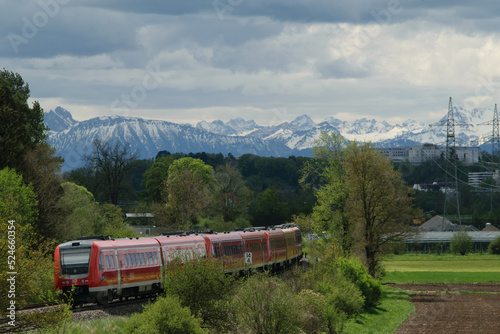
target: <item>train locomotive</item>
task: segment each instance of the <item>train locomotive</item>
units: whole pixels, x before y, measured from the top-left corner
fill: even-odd
[[[226,273],[240,275],[254,271],[269,270],[276,271],[298,262],[302,256],[302,240],[299,228],[294,224],[287,224],[268,228],[250,228],[245,230],[220,233],[186,233],[182,235],[170,235],[142,238],[111,239],[102,237],[88,238],[63,243],[56,247],[54,256],[55,266],[54,281],[56,290],[62,294],[71,294],[74,303],[93,302],[105,304],[111,300],[148,295],[152,296],[162,290],[163,276],[173,260],[180,258],[184,261],[195,261],[202,258],[209,257],[221,262]]]

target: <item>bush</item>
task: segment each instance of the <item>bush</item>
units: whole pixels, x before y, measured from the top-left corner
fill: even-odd
[[[175,296],[160,297],[155,303],[145,306],[143,313],[137,314],[130,317],[125,326],[125,332],[133,334],[135,333],[140,334],[158,334],[162,333],[175,334],[207,333],[201,327],[199,321],[191,315],[191,312],[188,307],[182,307],[179,298]]]
[[[305,289],[299,292],[299,299],[300,307],[302,310],[302,323],[301,328],[304,333],[322,333],[327,319],[326,316],[326,309],[327,305],[325,297],[321,294],[308,289]]]
[[[365,299],[364,304],[365,309],[376,306],[379,302],[382,295],[382,286],[380,282],[369,275],[365,267],[359,259],[353,257],[349,258],[341,257],[337,257],[334,262],[335,266],[343,276],[358,287]]]
[[[303,316],[303,311],[300,306],[298,298],[287,288],[286,284],[276,278],[270,277],[263,275],[256,275],[251,277],[245,282],[241,284],[233,299],[232,304],[235,311],[236,321],[239,328],[242,332],[249,333],[283,334],[300,333]]]
[[[490,243],[488,247],[488,252],[491,254],[500,254],[500,236],[499,236]]]
[[[203,326],[212,328],[217,332],[221,332],[226,330],[231,327],[229,320],[231,316],[229,304],[233,279],[225,274],[219,262],[211,259],[205,259],[198,261],[190,261],[183,264],[178,259],[169,263],[165,276],[164,285],[167,295],[177,295],[183,307],[189,307],[195,317],[200,317],[203,322]]]
[[[452,253],[457,254],[465,255],[471,251],[473,246],[473,244],[472,237],[466,232],[468,231],[458,231],[453,234],[453,235],[450,241],[450,249]]]

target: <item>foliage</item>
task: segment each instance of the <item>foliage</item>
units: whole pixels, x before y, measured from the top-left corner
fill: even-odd
[[[248,220],[242,218],[238,218],[234,221],[226,221],[220,216],[216,217],[206,218],[199,218],[199,226],[201,230],[212,230],[216,232],[222,232],[231,231],[237,229],[242,229],[246,228],[251,227],[251,225]]]
[[[468,253],[472,250],[473,244],[472,237],[466,232],[468,231],[458,231],[453,234],[453,235],[450,241],[450,250],[452,253],[464,255]]]
[[[124,183],[129,172],[137,158],[137,153],[132,153],[129,145],[118,142],[112,143],[100,140],[96,140],[92,143],[94,147],[92,155],[85,156],[88,165],[93,167],[97,173],[98,187],[102,187],[106,195],[106,200],[115,205],[118,205],[119,195],[122,193],[125,186]]]
[[[23,328],[43,330],[44,333],[51,332],[59,333],[60,332],[64,332],[66,328],[70,326],[72,319],[72,312],[67,304],[60,304],[42,312],[33,312],[21,315],[18,320],[19,326]]]
[[[59,232],[62,238],[66,240],[73,240],[81,236],[100,235],[110,235],[116,238],[133,236],[133,230],[126,226],[121,209],[113,204],[106,203],[101,206],[96,202],[92,194],[85,188],[70,182],[66,182],[62,184],[64,190],[64,194],[58,204],[65,214],[63,229]]]
[[[334,262],[336,267],[342,275],[357,286],[360,290],[364,298],[364,306],[365,310],[371,307],[378,305],[382,294],[382,286],[380,282],[369,275],[366,269],[358,258],[350,257],[349,258],[343,257],[337,257]]]
[[[0,171],[0,218],[2,223],[5,223],[9,220],[14,220],[24,226],[29,225],[33,225],[38,215],[37,204],[32,185],[24,185],[22,176],[17,174],[15,170],[6,167]],[[8,230],[6,229],[2,229],[2,233]]]
[[[151,167],[145,172],[143,176],[142,183],[145,188],[145,194],[144,198],[146,202],[159,202],[167,195],[163,193],[164,190],[163,183],[167,178],[168,174],[168,170],[170,166],[174,160],[173,156],[169,155],[169,156],[157,158]]]
[[[214,172],[212,167],[207,165],[198,159],[188,158],[182,158],[173,162],[169,167],[166,185],[166,192],[168,196],[167,208],[176,219],[177,225],[181,228],[188,229],[193,222],[199,217],[207,213],[215,198],[218,188],[217,182],[214,177]]]
[[[286,208],[281,204],[280,199],[280,195],[279,190],[275,187],[271,187],[258,194],[256,199],[251,209],[251,214],[253,217],[253,226],[266,226],[282,224],[286,221]]]
[[[345,184],[347,188],[347,200],[346,207],[349,220],[354,227],[354,238],[357,248],[361,253],[366,261],[368,272],[371,276],[376,276],[382,247],[387,243],[400,241],[412,234],[409,223],[412,201],[409,188],[404,183],[399,172],[393,170],[391,162],[369,143],[359,144],[355,142],[349,145],[345,151],[346,156],[343,166],[345,170]]]
[[[133,333],[142,334],[149,333],[153,334],[157,333],[174,334],[180,334],[205,333],[206,331],[202,329],[198,320],[192,315],[188,307],[182,307],[180,299],[176,296],[161,297],[154,303],[145,306],[143,312],[130,317],[125,325],[125,332],[133,334]]]
[[[244,219],[248,219],[248,208],[253,195],[252,191],[246,186],[241,174],[236,167],[229,164],[225,164],[218,167],[215,174],[215,177],[220,187],[220,195],[216,206],[221,208],[221,211],[224,221],[233,221],[240,217]]]
[[[491,254],[500,254],[500,236],[499,236],[490,243],[488,247],[488,252]]]
[[[221,332],[229,329],[231,325],[229,320],[232,315],[229,306],[229,302],[233,280],[226,276],[219,262],[208,258],[197,261],[188,261],[182,264],[180,258],[168,263],[163,286],[165,287],[166,295],[173,295],[178,296],[181,304],[185,307],[189,307],[194,316],[202,319],[203,325],[216,331]]]
[[[45,141],[47,137],[46,132],[48,130],[43,123],[44,114],[42,109],[37,101],[34,102],[32,108],[29,107],[28,102],[30,95],[29,87],[19,74],[3,69],[0,73],[0,153],[0,168],[9,167],[13,168],[18,167],[19,163],[27,151],[34,149],[37,145]]]
[[[344,150],[345,142],[342,137],[333,133],[332,134],[322,133],[319,139],[315,142],[314,153],[314,159],[304,167],[301,182],[303,186],[314,186],[317,200],[313,210],[314,224],[314,232],[319,233],[329,230],[337,242],[341,245],[344,250],[349,251],[352,246],[352,224],[349,223],[346,213],[346,209],[347,191],[344,179],[345,172],[341,164],[345,159],[345,154]]]
[[[61,223],[64,219],[64,214],[57,206],[59,199],[63,194],[59,174],[63,159],[55,155],[55,150],[46,143],[41,143],[26,153],[18,172],[23,175],[23,181],[27,184],[32,184],[38,203],[38,218],[34,227],[35,231],[40,235],[48,239],[59,237],[59,232],[62,228]]]
[[[303,312],[299,306],[299,300],[287,287],[281,280],[261,274],[250,277],[245,283],[240,286],[236,292],[232,303],[238,323],[242,330],[251,333],[279,334],[299,333],[302,322]]]

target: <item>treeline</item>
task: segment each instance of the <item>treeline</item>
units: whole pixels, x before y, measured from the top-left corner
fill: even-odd
[[[113,202],[122,205],[130,212],[155,212],[155,225],[177,227],[186,226],[187,222],[178,218],[181,213],[173,214],[179,208],[167,207],[169,194],[172,200],[175,199],[172,190],[173,175],[168,188],[169,170],[174,162],[189,160],[193,162],[198,161],[203,164],[190,164],[184,171],[191,169],[201,171],[207,165],[213,170],[215,182],[203,199],[199,198],[197,202],[207,202],[198,214],[189,218],[194,226],[202,223],[216,229],[232,227],[265,226],[280,224],[290,221],[294,215],[311,213],[316,200],[312,190],[303,188],[299,183],[303,166],[310,158],[298,157],[280,158],[264,157],[248,154],[236,157],[231,154],[190,153],[188,154],[160,151],[155,159],[139,160],[130,158],[135,155],[131,152],[123,152],[126,146],[119,144],[111,145],[97,141],[94,145],[97,152],[104,147],[107,153],[100,155],[110,157],[119,162],[125,176],[113,184],[109,182],[110,176],[119,172],[110,170],[109,165],[113,162],[102,162],[109,169],[100,168],[96,165],[94,156],[84,158],[88,161],[85,166],[71,171],[63,176],[66,180],[82,186],[91,191],[98,202]],[[198,186],[191,183],[185,185],[184,191]],[[236,222],[236,226],[223,223]],[[113,188],[118,192],[113,195]]]

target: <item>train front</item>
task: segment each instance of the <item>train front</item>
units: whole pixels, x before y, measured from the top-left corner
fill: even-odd
[[[63,243],[56,247],[54,256],[55,264],[55,272],[54,276],[55,290],[67,296],[70,292],[74,302],[84,301],[88,299],[89,295],[89,268],[91,251],[93,240],[81,240]]]

